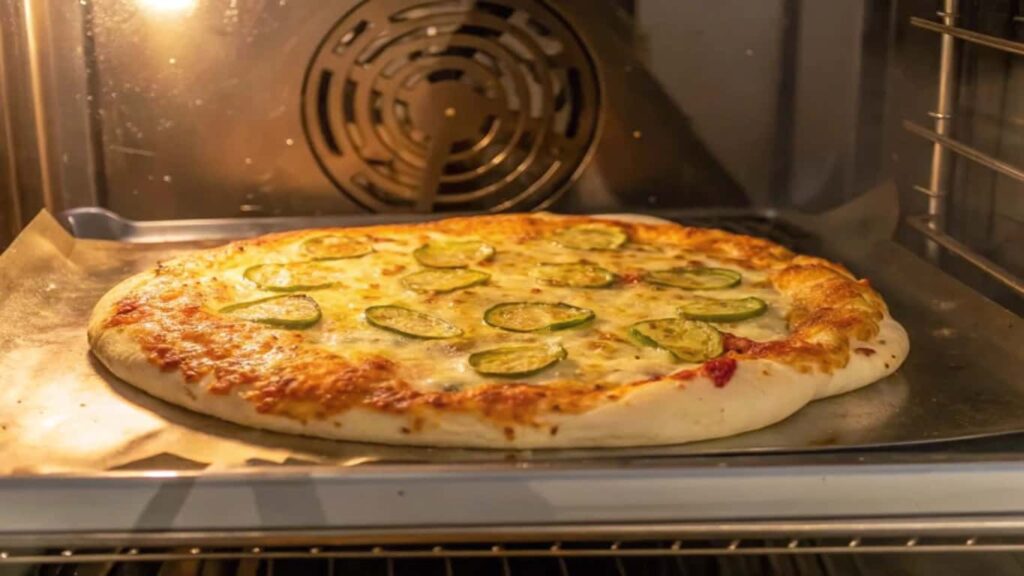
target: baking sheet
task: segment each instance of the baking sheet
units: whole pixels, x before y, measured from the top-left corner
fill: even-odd
[[[71,238],[48,213],[39,215],[0,257],[0,453],[0,474],[101,471],[119,469],[165,470],[214,469],[295,464],[361,465],[394,462],[510,462],[804,451],[912,443],[1024,431],[1024,384],[1021,380],[1021,320],[982,298],[884,238],[891,233],[890,223],[856,216],[879,209],[864,206],[802,223],[828,231],[839,243],[823,247],[875,282],[910,333],[912,352],[905,366],[894,375],[861,391],[814,403],[784,422],[763,430],[725,439],[679,446],[607,450],[499,451],[411,448],[320,440],[252,430],[180,409],[140,392],[109,374],[88,352],[84,326],[95,301],[120,280],[171,256],[216,243],[133,244]]]

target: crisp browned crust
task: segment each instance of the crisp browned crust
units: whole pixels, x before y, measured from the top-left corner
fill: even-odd
[[[161,264],[146,281],[139,282],[105,309],[98,308],[90,330],[91,342],[109,330],[129,334],[151,365],[166,373],[179,373],[192,395],[236,396],[247,400],[259,413],[286,416],[303,422],[321,420],[354,408],[406,416],[412,423],[407,433],[415,433],[419,415],[455,412],[471,413],[501,427],[534,425],[550,414],[577,414],[620,401],[655,381],[673,380],[683,387],[696,375],[704,376],[725,387],[739,363],[768,359],[802,372],[830,373],[845,367],[851,356],[851,342],[874,339],[887,312],[884,302],[865,280],[856,280],[843,266],[816,258],[796,255],[770,241],[716,230],[669,225],[618,223],[635,242],[675,245],[750,269],[767,271],[773,287],[791,300],[788,338],[760,343],[737,337],[726,337],[726,355],[697,368],[610,388],[579,381],[559,381],[543,387],[499,380],[461,391],[421,391],[400,378],[394,362],[383,354],[351,360],[305,343],[301,334],[232,319],[205,309],[203,301],[229,288],[214,280],[197,281],[195,272],[226,267],[245,258],[246,251],[291,243],[308,236],[325,233],[382,236],[399,231],[437,232],[530,239],[542,237],[563,226],[594,222],[593,218],[518,214],[443,220],[426,224],[289,232],[240,241]]]

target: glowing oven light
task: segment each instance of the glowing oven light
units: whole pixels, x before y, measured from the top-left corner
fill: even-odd
[[[153,12],[166,14],[179,13],[189,13],[194,9],[199,0],[137,0],[138,5],[142,8]]]

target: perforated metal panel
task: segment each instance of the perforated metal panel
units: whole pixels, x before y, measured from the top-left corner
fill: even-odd
[[[364,2],[342,17],[321,44],[310,65],[304,88],[304,123],[312,147],[323,169],[339,189],[369,209],[495,209],[530,208],[563,186],[585,157],[597,128],[599,95],[594,66],[582,42],[553,9],[535,0],[417,2],[406,0]]]

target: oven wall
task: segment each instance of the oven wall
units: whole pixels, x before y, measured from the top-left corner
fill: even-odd
[[[83,4],[72,2],[48,2],[37,0],[10,0],[0,4],[0,162],[0,226],[0,239],[9,226],[17,230],[44,208],[56,213],[72,206],[101,205],[102,167],[98,162],[98,155],[105,145],[96,137],[93,113],[88,105],[90,96],[85,55],[88,36],[82,26]]]
[[[10,121],[6,112],[6,106],[0,109],[0,249],[10,243],[20,226],[21,218],[15,193],[16,189],[15,173],[12,152]],[[3,69],[3,43],[0,41],[0,98],[6,99],[7,90],[5,84],[5,75]]]
[[[409,206],[368,206],[334,178],[314,151],[310,129],[306,76],[312,58],[335,24],[359,12],[355,0],[310,3],[255,0],[93,0],[77,3],[48,3],[37,0],[17,0],[6,26],[33,32],[14,52],[17,100],[29,101],[36,125],[24,127],[32,141],[21,147],[38,152],[36,167],[49,180],[20,186],[53,210],[82,205],[101,205],[132,219],[253,216],[409,210]],[[600,96],[580,106],[600,109],[593,136],[583,143],[585,169],[573,168],[575,159],[561,162],[572,169],[531,202],[438,205],[436,210],[530,209],[549,205],[560,197],[562,209],[607,209],[629,204],[665,206],[736,205],[746,201],[743,189],[695,134],[685,111],[676,108],[636,58],[631,17],[614,1],[559,0],[548,8],[538,0],[511,0],[505,4],[524,13],[549,10],[563,17],[573,32],[540,40],[565,43],[567,34],[578,34],[592,59],[581,63],[597,70]],[[385,11],[417,3],[386,0],[367,5]],[[555,140],[550,149],[555,156],[579,143]],[[579,175],[579,192],[561,195],[573,174]],[[489,4],[461,3],[486,18]],[[530,177],[529,158],[520,161],[527,169],[513,183]],[[381,157],[378,149],[365,155]]]
[[[753,203],[763,205],[794,205],[815,210],[847,201],[884,178],[882,172],[886,146],[880,137],[884,123],[884,90],[890,10],[889,2],[774,0],[754,3],[729,0],[716,3],[713,11],[705,3],[668,0],[640,0],[636,21],[646,62],[676,104],[691,116],[699,137],[745,189]]]
[[[306,143],[301,120],[301,86],[310,56],[336,21],[356,3],[346,0],[314,3],[249,0],[198,0],[194,3],[156,0],[92,0],[80,4],[18,0],[9,5],[4,29],[26,32],[9,53],[16,94],[8,101],[17,118],[32,118],[17,149],[30,151],[20,168],[19,194],[29,198],[19,210],[29,215],[44,204],[54,211],[80,205],[100,205],[137,219],[360,212],[363,208],[343,195],[318,166]],[[650,0],[634,2],[563,0],[551,4],[573,25],[591,51],[602,81],[599,135],[580,178],[555,207],[576,210],[754,204],[777,205],[818,196],[819,191],[790,194],[796,183],[804,190],[820,188],[819,178],[832,179],[833,165],[849,161],[848,140],[817,131],[821,114],[802,122],[798,100],[815,99],[823,88],[844,92],[856,71],[855,42],[832,46],[819,40],[850,21],[846,14],[860,4],[848,1],[843,13],[804,7],[799,0],[777,0],[751,9],[736,3],[708,11],[697,4]],[[849,122],[856,97],[846,97],[844,109],[823,111]],[[823,176],[803,167],[819,168],[814,155],[825,155],[829,165]],[[798,51],[816,43],[817,61]],[[714,31],[731,31],[724,48]],[[845,26],[841,34],[856,39],[856,27]],[[800,67],[814,71],[798,84]]]
[[[19,149],[29,151],[19,164],[22,222],[45,204],[53,211],[81,205],[100,205],[135,219],[361,212],[363,208],[338,191],[318,165],[305,140],[300,114],[302,80],[311,55],[329,28],[356,3],[351,0],[313,3],[252,0],[91,0],[82,4],[16,0],[6,5],[3,21],[9,49],[7,76],[14,80],[6,107],[17,118],[27,119],[17,130]],[[564,209],[644,208],[735,204],[828,206],[856,195],[864,172],[862,155],[883,155],[881,146],[857,147],[866,133],[879,133],[878,118],[863,127],[863,44],[879,13],[884,24],[887,8],[856,0],[841,0],[826,6],[805,0],[773,0],[755,5],[728,1],[709,11],[702,3],[650,0],[634,2],[561,0],[552,3],[575,26],[592,52],[603,83],[600,137],[579,179],[557,207]]]
[[[791,22],[799,2],[787,0],[771,0],[752,3],[744,0],[724,0],[717,2],[715,10],[708,10],[706,3],[671,0],[640,0],[636,5],[635,24],[639,50],[645,62],[677,106],[691,116],[695,131],[755,202],[767,205],[785,177],[785,164],[778,161],[787,155],[779,146],[791,124],[780,113],[786,59],[794,58],[787,50],[795,40]]]

